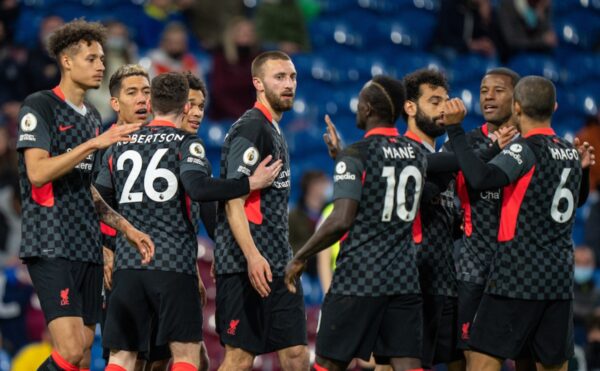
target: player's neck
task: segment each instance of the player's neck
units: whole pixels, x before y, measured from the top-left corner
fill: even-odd
[[[65,97],[65,99],[77,107],[82,107],[87,89],[83,88],[83,87],[72,80],[68,78],[63,77],[60,81],[59,86]]]
[[[258,102],[259,102],[264,106],[265,106],[271,115],[272,119],[279,123],[280,122],[283,115],[283,112],[278,111],[274,110],[266,98],[263,94],[259,94],[257,98]]]
[[[532,119],[525,116],[521,116],[520,123],[520,127],[521,135],[526,137],[528,133],[532,130],[543,128],[550,128],[551,124],[550,120],[542,121],[537,121]]]
[[[167,121],[173,123],[177,128],[181,128],[182,127],[183,119],[183,115],[162,115],[156,114],[153,119],[153,121]]]
[[[391,123],[384,123],[378,120],[367,120],[366,124],[365,125],[365,133],[367,133],[372,130],[374,129],[381,128],[393,128],[396,126],[389,124]]]
[[[421,140],[429,145],[434,148],[435,148],[435,138],[429,136],[419,129],[414,120],[409,119],[408,126],[408,130],[412,132],[418,136]]]

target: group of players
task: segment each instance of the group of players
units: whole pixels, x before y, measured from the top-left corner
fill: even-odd
[[[212,178],[203,143],[197,136],[207,93],[201,81],[190,74],[166,73],[151,79],[139,65],[122,66],[110,79],[111,105],[118,115],[117,123],[100,135],[100,115],[84,98],[86,91],[100,86],[104,71],[102,46],[106,33],[100,24],[75,20],[53,33],[48,45],[62,72],[59,87],[30,95],[21,108],[18,143],[24,226],[21,257],[26,263],[52,335],[54,350],[39,370],[85,370],[90,368],[90,352],[95,326],[102,315],[102,291],[109,291],[103,329],[103,346],[110,350],[107,370],[140,370],[140,354],[150,362],[145,369],[197,370],[209,368],[202,340],[202,307],[206,294],[196,266],[196,220],[201,219],[215,243],[216,327],[226,353],[219,370],[250,370],[256,355],[277,351],[283,370],[310,369],[302,288],[298,280],[308,257],[342,239],[342,246],[332,284],[323,304],[316,346],[315,370],[344,370],[353,358],[374,359],[396,370],[420,370],[444,362],[450,369],[499,370],[503,359],[526,359],[543,369],[564,369],[573,351],[572,322],[572,246],[570,238],[575,209],[587,196],[586,168],[594,163],[593,149],[586,142],[576,147],[555,135],[549,125],[557,100],[552,82],[540,77],[521,77],[505,68],[490,70],[482,80],[480,103],[487,123],[466,135],[460,125],[467,112],[460,99],[449,99],[447,81],[441,72],[420,69],[399,80],[384,76],[373,77],[360,91],[356,124],[366,132],[364,139],[342,150],[335,127],[328,121],[327,143],[334,160],[334,211],[293,258],[289,244],[287,209],[291,178],[288,148],[278,123],[292,106],[296,87],[296,71],[290,58],[282,52],[266,52],[254,59],[251,74],[258,101],[230,129],[222,149],[219,179]],[[442,152],[435,153],[435,139],[447,132],[449,139]],[[394,125],[403,115],[409,130],[402,136]],[[455,265],[452,245],[459,238],[460,250]],[[462,213],[455,204],[457,194]]]

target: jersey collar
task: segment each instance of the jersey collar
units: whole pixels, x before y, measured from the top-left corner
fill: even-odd
[[[489,136],[489,132],[488,123],[484,123],[480,128],[484,137],[488,138]]]
[[[273,118],[270,112],[266,106],[260,102],[258,101],[256,101],[254,105],[254,108],[258,109],[267,119],[270,123],[273,123]]]
[[[556,135],[555,131],[551,128],[549,127],[546,127],[542,128],[536,128],[531,130],[525,135],[522,137],[527,138],[534,135],[544,135],[549,136]]]
[[[396,127],[378,127],[368,131],[364,136],[364,139],[373,135],[392,136],[399,136],[399,133]]]
[[[147,126],[170,127],[176,128],[175,124],[169,121],[165,120],[154,120],[147,124]]]
[[[422,139],[416,134],[413,132],[409,130],[407,130],[404,135],[406,137],[418,143],[423,143]]]
[[[52,89],[52,91],[57,97],[61,99],[61,100],[66,102],[66,99],[64,94],[60,86],[56,86],[56,87]]]

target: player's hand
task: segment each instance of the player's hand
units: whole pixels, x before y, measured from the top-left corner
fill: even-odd
[[[452,98],[444,103],[443,116],[442,114],[441,124],[445,126],[452,125],[456,125],[461,123],[466,115],[467,111],[462,100],[459,98]]]
[[[271,290],[268,284],[272,282],[272,275],[269,264],[265,258],[258,253],[253,257],[248,260],[248,273],[250,281],[252,285],[259,294],[263,298],[268,296]]]
[[[267,164],[273,159],[272,155],[269,155],[261,162],[255,170],[253,174],[249,177],[250,189],[252,191],[262,189],[270,186],[279,174],[283,165],[282,160],[279,159],[275,161],[270,165]]]
[[[120,142],[131,142],[130,134],[140,129],[143,123],[133,123],[135,124],[118,125],[114,125],[109,129],[102,134],[92,139],[94,148],[99,149],[103,149],[108,147],[115,143]]]
[[[103,262],[104,277],[103,279],[105,288],[110,290],[112,287],[112,276],[114,261],[114,255],[113,251],[103,246]]]
[[[582,168],[584,169],[589,167],[595,165],[595,156],[594,151],[595,151],[594,147],[587,142],[581,143],[580,138],[575,138],[573,143],[579,152],[581,163]]]
[[[340,137],[334,124],[330,119],[329,115],[325,115],[324,119],[326,124],[326,132],[323,136],[323,140],[327,146],[329,154],[332,159],[335,159],[338,153],[340,153],[342,149]]]
[[[296,294],[296,282],[302,273],[305,267],[305,263],[297,259],[292,259],[287,265],[285,271],[285,275],[284,282],[288,290],[292,293]]]
[[[197,270],[197,274],[199,287],[199,295],[200,293],[201,304],[203,308],[206,306],[207,302],[207,291],[200,274],[199,270]]]
[[[142,232],[130,225],[125,231],[125,236],[129,243],[136,248],[142,257],[142,264],[148,264],[151,260],[154,254],[155,248],[154,244],[150,236]]]
[[[501,127],[493,133],[495,139],[498,143],[499,147],[502,149],[511,142],[514,137],[518,134],[518,130],[514,127],[509,125],[507,126]]]

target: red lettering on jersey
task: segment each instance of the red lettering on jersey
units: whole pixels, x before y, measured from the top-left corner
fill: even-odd
[[[515,182],[505,187],[503,193],[502,204],[498,237],[498,242],[504,242],[512,240],[515,236],[517,220],[521,205],[535,170],[535,165],[529,172]]]
[[[229,326],[228,330],[227,328],[227,333],[230,335],[236,335],[237,326],[239,325],[240,320],[238,319],[236,320],[231,320]]]
[[[456,182],[456,187],[461,206],[464,212],[463,227],[464,232],[467,237],[470,237],[472,233],[472,217],[470,201],[465,179],[463,174],[461,170],[457,175]]]
[[[61,300],[60,305],[62,306],[66,306],[70,304],[69,301],[69,288],[66,288],[62,290],[61,289],[60,294]]]

